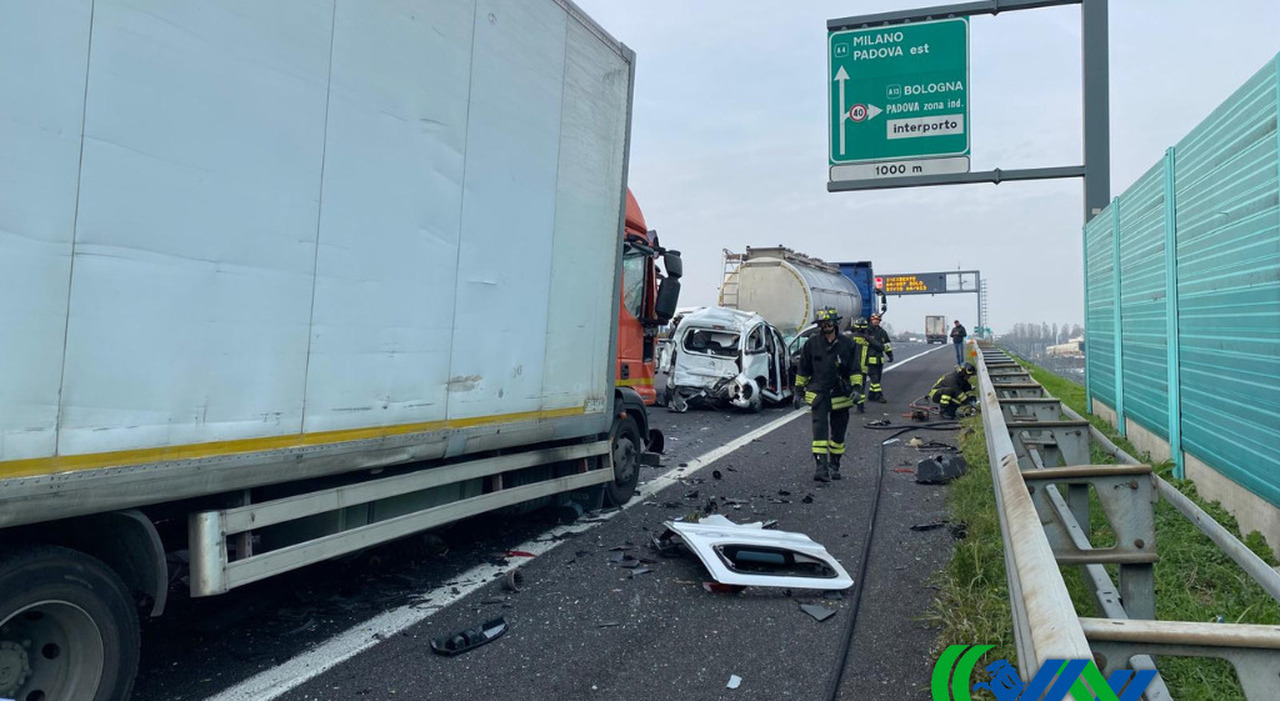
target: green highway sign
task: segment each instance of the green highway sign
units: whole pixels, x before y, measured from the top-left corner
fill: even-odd
[[[968,171],[969,140],[968,61],[968,17],[830,32],[828,37],[831,177],[833,181]]]

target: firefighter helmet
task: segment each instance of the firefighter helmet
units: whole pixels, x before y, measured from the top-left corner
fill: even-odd
[[[866,319],[867,318],[859,317],[853,321],[852,325],[853,329],[858,330],[864,330],[868,328],[868,323]]]
[[[874,313],[870,315],[869,319],[873,322],[877,322],[881,320],[881,315],[877,313]]]
[[[831,307],[825,307],[816,311],[815,323],[820,324],[827,321],[834,323],[838,323],[841,318],[837,310]]]
[[[976,375],[976,368],[972,363],[966,362],[959,367],[965,375],[971,376]]]

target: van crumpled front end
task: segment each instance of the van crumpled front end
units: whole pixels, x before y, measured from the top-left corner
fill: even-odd
[[[758,315],[733,309],[709,308],[692,313],[682,320],[664,354],[664,366],[659,369],[667,379],[664,397],[669,408],[678,412],[686,411],[691,402],[701,402],[717,407],[730,406],[741,410],[758,411],[765,401],[777,402],[789,399],[789,379],[786,375],[785,346],[779,333]]]

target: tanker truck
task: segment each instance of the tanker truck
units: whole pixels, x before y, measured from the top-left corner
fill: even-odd
[[[844,275],[839,267],[783,247],[757,248],[747,247],[746,252],[742,254],[725,251],[725,274],[719,296],[719,306],[757,313],[775,327],[788,340],[796,338],[813,322],[816,310],[826,307],[836,308],[841,318],[840,331],[847,331],[853,319],[863,314],[864,301],[854,282]]]
[[[139,661],[140,617],[163,612],[172,582],[188,581],[190,596],[210,596],[473,515],[537,503],[623,502],[632,496],[648,429],[644,403],[632,389],[615,385],[634,54],[568,2],[536,0],[475,7],[433,0],[334,9],[319,3],[128,3],[0,3],[0,26],[17,41],[0,42],[0,82],[8,91],[0,134],[0,421],[0,697],[54,701],[128,698]]]

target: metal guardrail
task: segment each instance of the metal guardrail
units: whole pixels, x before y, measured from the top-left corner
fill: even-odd
[[[982,414],[1002,537],[1021,678],[1032,679],[1046,660],[1094,658],[1107,676],[1119,669],[1158,669],[1151,655],[1215,657],[1230,661],[1249,700],[1274,699],[1280,675],[1280,626],[1155,620],[1154,564],[1158,561],[1154,516],[1155,501],[1162,496],[1194,522],[1275,597],[1280,591],[1280,576],[1173,487],[1119,449],[1080,416],[1044,391],[1021,366],[996,348],[978,348],[975,359],[979,369]],[[1062,577],[1061,565],[1080,565],[1092,588],[1101,618],[1078,617]],[[1088,531],[1091,487],[1097,497],[1117,539],[1109,548],[1092,545]],[[1123,465],[1090,465],[1091,439]],[[1148,701],[1173,699],[1159,675],[1143,694]],[[1114,583],[1105,565],[1118,566],[1119,584]]]

